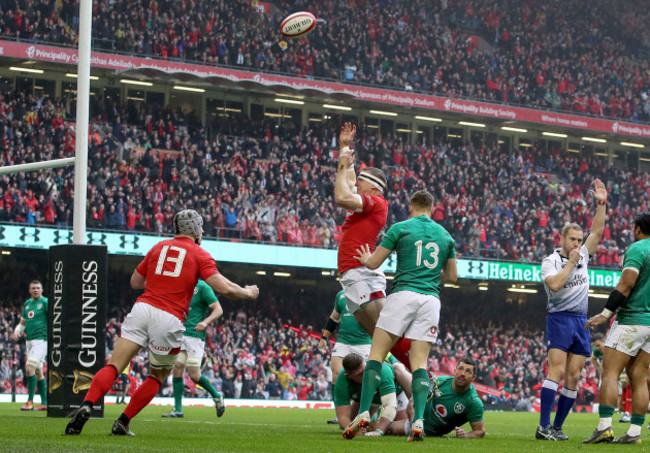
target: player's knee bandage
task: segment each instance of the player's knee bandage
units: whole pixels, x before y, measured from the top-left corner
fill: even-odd
[[[395,419],[397,412],[396,408],[397,406],[397,402],[395,393],[391,393],[381,397],[383,408],[382,418],[388,419],[391,423]]]
[[[202,358],[198,357],[188,357],[186,363],[188,367],[199,367],[201,366]]]
[[[26,362],[27,365],[30,365],[37,369],[41,367],[42,365],[42,361],[36,358],[30,357],[29,357]]]

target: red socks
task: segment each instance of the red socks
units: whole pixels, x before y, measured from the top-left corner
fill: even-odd
[[[113,383],[118,376],[118,372],[115,366],[111,364],[108,364],[96,373],[92,381],[91,386],[84,399],[84,401],[90,402],[94,405],[109,391]]]
[[[623,391],[621,396],[622,402],[623,412],[630,414],[632,413],[632,389],[630,385],[628,385]]]
[[[131,398],[131,399],[124,411],[124,415],[131,419],[141,411],[156,395],[162,383],[150,375],[137,389]]]
[[[408,354],[410,350],[411,344],[411,340],[401,337],[397,342],[390,351],[394,357],[398,359],[401,363],[405,365],[408,370],[411,371],[410,359]]]

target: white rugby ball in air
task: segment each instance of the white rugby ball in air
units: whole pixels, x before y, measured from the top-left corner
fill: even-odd
[[[303,11],[301,12],[294,13],[288,16],[282,21],[281,28],[281,33],[288,38],[300,38],[309,34],[316,27],[316,18],[312,13]]]

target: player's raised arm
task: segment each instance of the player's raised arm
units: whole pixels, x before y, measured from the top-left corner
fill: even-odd
[[[334,190],[336,205],[348,209],[355,210],[363,208],[362,198],[353,191],[354,183],[351,178],[356,181],[355,175],[349,173],[354,173],[353,167],[354,159],[354,152],[348,148],[353,140],[356,133],[356,127],[347,121],[343,126],[339,138],[340,151]]]
[[[591,226],[590,233],[585,242],[585,245],[588,250],[590,255],[593,255],[596,251],[604,230],[607,199],[607,191],[604,184],[601,180],[597,179],[594,182],[594,188],[591,192],[597,201],[597,210]]]

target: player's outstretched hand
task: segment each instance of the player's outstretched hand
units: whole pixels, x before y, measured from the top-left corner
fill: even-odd
[[[602,202],[606,202],[607,198],[607,192],[606,188],[604,184],[600,179],[596,178],[594,182],[594,189],[591,191],[595,199]]]
[[[339,147],[342,148],[350,145],[352,142],[356,133],[356,126],[349,122],[345,122],[342,127],[339,137]]]
[[[457,437],[461,438],[466,436],[466,432],[463,428],[457,427],[453,428],[455,429],[456,437]]]
[[[370,250],[370,248],[368,244],[362,244],[356,251],[358,255],[353,257],[358,260],[365,266],[368,260],[372,254]]]
[[[326,355],[329,350],[328,342],[327,339],[323,338],[321,338],[318,345],[318,350],[324,355]]]
[[[250,293],[249,299],[254,300],[258,298],[259,296],[259,289],[257,285],[247,285],[246,284],[245,289],[249,291]]]
[[[200,332],[204,331],[207,327],[208,324],[202,321],[196,325],[195,330],[196,332]]]
[[[592,327],[605,323],[609,318],[601,314],[599,314],[589,319],[585,325],[585,327],[587,330],[591,328]]]

